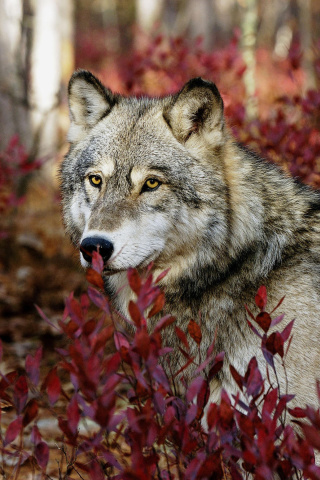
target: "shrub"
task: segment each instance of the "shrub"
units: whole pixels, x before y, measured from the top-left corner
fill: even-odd
[[[288,405],[293,396],[281,393],[279,385],[272,385],[264,378],[254,357],[250,361],[245,375],[241,376],[232,366],[231,372],[239,388],[239,393],[232,397],[222,390],[220,403],[207,405],[210,381],[223,366],[223,352],[214,353],[214,338],[205,358],[195,365],[195,376],[187,385],[183,378],[184,369],[196,360],[188,354],[189,342],[202,343],[201,327],[191,319],[186,332],[174,326],[174,318],[169,315],[160,318],[152,332],[147,329],[148,318],[160,313],[164,304],[164,297],[158,285],[161,277],[153,280],[150,268],[142,277],[132,268],[128,273],[128,281],[137,298],[129,304],[130,319],[126,320],[132,333],[117,325],[116,315],[100,288],[103,284],[101,276],[103,265],[101,257],[94,253],[93,268],[88,271],[88,278],[92,284],[79,301],[71,294],[67,299],[64,313],[56,328],[68,338],[68,344],[57,352],[60,358],[56,366],[43,377],[41,370],[42,347],[26,357],[24,372],[13,371],[1,376],[0,398],[12,405],[16,413],[5,432],[1,432],[2,458],[14,457],[16,463],[4,478],[17,478],[23,464],[27,461],[50,479],[48,439],[37,423],[44,408],[57,421],[60,433],[55,440],[67,460],[65,467],[60,462],[58,478],[119,479],[211,479],[242,478],[271,479],[276,472],[280,478],[320,478],[320,468],[314,464],[314,450],[320,450],[320,414],[312,407],[290,409]],[[256,333],[269,369],[276,371],[275,357],[279,357],[284,367],[286,354],[290,341],[293,322],[281,331],[274,331],[274,326],[280,326],[284,316],[271,316],[266,310],[267,300],[265,287],[260,287],[255,300],[260,312],[255,316],[248,310],[250,328]],[[170,363],[171,348],[165,345],[163,332],[168,328],[175,328],[178,341],[186,359],[185,365],[178,369]],[[284,423],[290,412],[301,431],[294,430],[293,422]],[[184,393],[179,396],[174,392],[184,381]],[[112,353],[106,346],[113,338],[115,347]],[[71,394],[64,386],[69,378],[72,385]],[[51,323],[40,309],[41,318]],[[205,419],[208,428],[202,428]],[[93,313],[92,304],[98,308]]]
[[[4,222],[9,220],[11,214],[16,207],[23,202],[24,198],[22,194],[22,182],[26,179],[29,174],[40,167],[41,163],[39,160],[31,160],[24,147],[20,142],[18,136],[14,135],[10,140],[6,149],[2,152],[0,152],[0,214],[1,218],[0,225],[0,238],[7,235],[7,229],[10,227]]]

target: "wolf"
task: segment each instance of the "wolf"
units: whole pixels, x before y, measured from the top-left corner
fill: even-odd
[[[262,366],[264,361],[258,340],[248,326],[244,304],[254,310],[253,300],[259,286],[266,285],[271,308],[285,295],[281,308],[288,322],[294,318],[293,340],[286,359],[287,372],[278,371],[281,388],[286,392],[286,375],[290,392],[296,395],[295,402],[300,405],[317,403],[315,379],[319,377],[320,349],[320,193],[293,179],[279,168],[239,145],[231,135],[225,122],[223,100],[215,83],[198,78],[191,79],[178,93],[161,98],[144,98],[126,97],[111,91],[88,71],[81,70],[74,73],[68,87],[71,122],[68,137],[70,148],[61,166],[61,185],[64,222],[68,233],[79,251],[83,267],[90,266],[92,251],[99,249],[104,261],[104,275],[106,290],[119,311],[127,315],[128,302],[135,296],[127,286],[126,270],[132,266],[141,271],[153,261],[152,271],[156,275],[169,267],[169,272],[160,283],[166,297],[166,311],[174,315],[179,326],[185,331],[190,319],[201,318],[202,335],[201,352],[204,357],[216,333],[215,350],[225,352],[224,367],[212,381],[210,401],[218,401],[222,387],[230,393],[237,391],[229,367],[230,363],[243,375],[250,359],[255,355]],[[172,331],[165,340],[175,348],[175,335]],[[173,354],[177,363],[182,362],[177,348]]]

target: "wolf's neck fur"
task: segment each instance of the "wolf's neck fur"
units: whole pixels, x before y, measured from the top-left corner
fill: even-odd
[[[227,222],[228,231],[218,256],[214,249],[210,252],[207,244],[203,246],[203,250],[196,245],[197,255],[188,263],[189,252],[185,252],[185,268],[181,268],[181,260],[177,269],[174,264],[171,272],[163,283],[169,303],[173,305],[177,296],[195,309],[201,304],[202,297],[210,291],[214,298],[222,288],[237,292],[242,302],[244,292],[255,291],[268,277],[271,272],[303,251],[308,243],[307,233],[311,210],[320,209],[320,198],[318,193],[295,181],[284,173],[276,166],[258,158],[253,154],[241,149],[230,140],[226,144],[223,156],[225,158],[223,175],[227,188],[229,207]]]

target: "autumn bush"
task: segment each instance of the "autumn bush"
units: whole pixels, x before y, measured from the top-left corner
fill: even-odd
[[[92,269],[88,270],[88,278],[93,284],[78,301],[70,294],[63,316],[55,326],[68,340],[64,348],[57,351],[57,364],[43,377],[41,370],[42,347],[26,357],[24,371],[1,374],[0,398],[14,409],[15,416],[1,435],[2,474],[8,479],[18,478],[23,463],[28,462],[40,478],[51,478],[48,464],[50,453],[49,440],[36,424],[43,409],[57,422],[60,433],[55,439],[56,447],[65,453],[65,465],[60,464],[58,478],[119,479],[137,480],[158,479],[209,479],[243,478],[270,479],[277,473],[280,478],[320,478],[320,468],[314,464],[314,451],[320,449],[320,413],[312,407],[289,409],[293,395],[281,391],[280,385],[268,383],[270,369],[275,371],[284,364],[292,333],[293,321],[281,330],[283,315],[276,316],[276,308],[268,314],[266,287],[260,287],[254,300],[260,312],[255,316],[247,309],[249,326],[256,334],[267,364],[267,372],[259,370],[256,359],[252,357],[244,377],[231,366],[231,373],[239,388],[239,394],[231,397],[223,390],[220,402],[207,405],[210,381],[222,368],[224,353],[214,351],[214,338],[205,358],[197,360],[188,354],[190,341],[200,346],[202,339],[200,326],[191,318],[185,333],[174,324],[175,320],[170,314],[160,318],[152,332],[147,330],[148,318],[161,313],[165,299],[158,285],[161,276],[154,280],[150,268],[141,277],[135,269],[128,270],[128,282],[137,299],[129,304],[130,319],[123,319],[129,328],[121,328],[107,299],[101,291],[103,262],[100,256],[94,252]],[[165,341],[167,328],[175,328],[178,343],[185,356],[185,364],[177,366],[170,362],[170,350]],[[182,373],[190,363],[195,364],[195,375],[187,384]],[[8,456],[14,459],[11,471],[5,470],[5,460]],[[105,348],[111,338],[115,346],[114,352]],[[69,382],[72,386],[70,394],[63,386]],[[292,422],[284,423],[289,414],[296,419]],[[182,383],[184,394],[176,394]],[[38,309],[44,321],[51,321]],[[93,314],[89,304],[97,306]],[[300,425],[299,434],[293,423]]]
[[[0,153],[0,239],[6,236],[9,227],[8,222],[16,207],[23,202],[24,198],[23,194],[24,192],[23,183],[30,174],[32,172],[40,168],[42,161],[35,159],[31,159],[25,148],[21,143],[18,136],[14,135],[9,141],[5,150]]]

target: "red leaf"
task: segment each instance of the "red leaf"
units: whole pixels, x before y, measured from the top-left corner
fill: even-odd
[[[37,445],[42,439],[41,435],[37,426],[35,425],[34,425],[31,432],[31,442],[35,445]]]
[[[208,377],[210,381],[211,381],[214,376],[220,371],[223,366],[224,356],[225,356],[225,352],[220,352],[215,358],[212,366],[210,369]]]
[[[261,339],[262,339],[262,337],[260,333],[258,331],[248,319],[247,318],[247,322],[250,328],[255,334],[256,335]]]
[[[273,388],[268,394],[267,393],[264,399],[262,411],[261,416],[263,421],[267,420],[266,419],[266,418],[270,418],[272,412],[275,408],[277,403],[278,397],[278,393],[279,393],[277,388]]]
[[[254,397],[259,394],[264,384],[262,376],[258,367],[257,359],[254,357],[250,360],[247,371],[245,375],[245,378],[247,390],[248,395],[252,395]]]
[[[296,407],[292,409],[288,408],[289,414],[296,418],[305,418],[307,415],[305,409],[303,409],[299,407]]]
[[[42,470],[45,470],[47,466],[49,458],[49,448],[47,444],[43,441],[41,441],[35,446],[34,453],[35,457],[38,463],[38,464]]]
[[[193,320],[191,319],[189,322],[188,327],[188,331],[191,337],[197,344],[198,345],[200,345],[202,338],[202,334],[200,326]]]
[[[133,268],[129,268],[127,274],[128,279],[130,287],[136,295],[139,295],[141,288],[142,282],[141,284],[141,279],[137,270]]]
[[[281,337],[284,343],[287,339],[288,339],[291,333],[291,331],[293,327],[295,320],[293,319],[284,329],[281,334]]]
[[[170,315],[165,315],[167,316],[162,317],[156,325],[154,331],[154,333],[158,332],[172,324],[174,321],[175,323],[176,318]]]
[[[98,251],[93,251],[92,254],[92,267],[100,276],[100,278],[103,271],[104,267],[103,257],[102,259],[102,257]],[[104,285],[101,287],[104,288]]]
[[[56,367],[50,371],[46,377],[43,383],[42,387],[46,389],[48,395],[49,401],[51,405],[54,405],[58,399],[60,395],[61,390],[61,386],[59,377],[57,375],[57,367]]]
[[[255,302],[258,308],[262,311],[265,309],[267,302],[267,293],[266,288],[265,286],[261,286],[258,290],[256,295],[255,298]]]
[[[271,314],[276,310],[277,310],[282,303],[285,297],[286,296],[283,296],[274,309],[270,312]]]
[[[148,318],[150,318],[163,310],[165,303],[165,296],[163,292],[159,292],[159,294],[156,299],[153,306],[148,315]]]
[[[187,413],[185,419],[186,423],[189,425],[193,422],[197,415],[198,411],[198,407],[196,404],[192,403],[191,403],[188,408]]]
[[[32,383],[36,386],[38,385],[39,381],[40,373],[39,368],[40,370],[40,363],[42,356],[42,346],[40,346],[37,350],[34,356],[34,358],[32,355],[28,354],[26,358],[25,364],[25,368],[28,376]]]
[[[175,330],[176,334],[181,342],[182,342],[187,350],[189,350],[189,346],[187,338],[184,332],[177,326],[175,326]]]
[[[163,369],[160,365],[157,365],[154,369],[152,373],[153,378],[168,392],[170,392],[170,387],[167,376],[166,375]]]
[[[42,319],[54,329],[57,330],[59,330],[57,326],[52,323],[40,308],[35,303],[35,306],[38,312]]]
[[[108,314],[110,314],[110,310],[108,300],[105,295],[101,293],[95,289],[91,287],[88,287],[88,295],[92,302],[99,308]]]
[[[219,416],[218,413],[218,405],[215,403],[211,403],[209,406],[208,412],[207,415],[207,422],[209,430],[209,431],[215,427]]]
[[[271,323],[270,327],[273,327],[280,323],[283,319],[285,315],[286,314],[283,314],[273,319]]]
[[[76,331],[77,333],[79,329],[79,325],[71,319],[68,323],[64,323],[64,322],[59,320],[58,323],[61,329],[69,338],[74,339]]]
[[[135,349],[145,360],[148,358],[150,350],[150,337],[145,328],[142,328],[136,332],[134,339],[134,345]]]
[[[9,444],[14,441],[18,434],[21,432],[22,428],[22,418],[18,417],[10,423],[7,429],[5,437],[3,444],[5,446]]]
[[[241,390],[242,392],[243,386],[243,378],[232,365],[229,366],[231,374],[234,379]]]
[[[221,424],[224,428],[228,429],[230,428],[233,421],[233,410],[231,406],[230,401],[225,391],[222,391],[221,396],[221,401],[219,410],[220,414],[220,420]]]
[[[247,435],[252,439],[253,439],[255,433],[255,429],[254,422],[250,418],[245,415],[241,413],[239,413],[238,417],[238,421],[239,427],[241,432],[246,434]]]
[[[284,354],[283,344],[284,342],[280,333],[278,332],[274,332],[267,338],[266,343],[266,349],[274,355],[278,353],[282,358]]]
[[[80,410],[75,396],[73,396],[67,408],[67,412],[68,424],[71,431],[74,435],[76,434],[80,418]]]
[[[255,317],[247,305],[246,304],[244,305],[247,312],[250,318],[255,321]]]
[[[197,374],[204,370],[208,365],[208,364],[212,363],[212,357],[207,357],[204,362],[203,362],[196,368],[195,373],[196,374]],[[187,358],[190,358],[190,356],[189,354]]]
[[[160,282],[167,274],[170,270],[170,268],[167,268],[167,269],[163,271],[163,272],[159,274],[155,281],[156,284]]]
[[[89,475],[90,473],[90,480],[103,480],[105,479],[105,475],[102,470],[100,465],[97,461],[93,461],[93,462],[91,465]],[[127,477],[131,479],[133,477]]]
[[[320,434],[319,430],[315,427],[314,426],[305,424],[301,422],[301,424],[300,425],[303,431],[305,436],[308,441],[313,447],[319,451],[320,449]]]
[[[82,329],[82,333],[86,336],[89,337],[94,331],[97,325],[97,323],[95,319],[89,319],[84,325]]]
[[[180,375],[184,370],[188,368],[190,364],[194,362],[194,357],[190,357],[184,365],[176,372],[175,372],[173,376],[174,378]]]
[[[104,282],[101,276],[96,270],[92,268],[88,268],[87,272],[86,273],[86,277],[89,283],[103,290],[104,288]]]
[[[125,347],[127,349],[131,348],[130,347],[130,345],[128,341],[124,335],[120,332],[116,331],[114,333],[114,340],[117,351],[121,349],[121,347]]]
[[[80,305],[85,316],[86,315],[87,315],[90,305],[90,302],[87,294],[83,293],[81,296],[80,301]]]
[[[105,369],[106,373],[107,371],[108,376],[113,373],[117,372],[121,362],[121,357],[119,352],[116,352],[116,353],[112,355],[106,360],[104,365]]]
[[[14,403],[19,414],[21,413],[26,403],[28,396],[28,387],[27,382],[25,376],[20,376],[17,381],[14,388],[14,393],[13,400],[14,398]]]
[[[197,405],[201,415],[202,416],[204,412],[203,411],[205,405],[207,404],[209,396],[210,388],[209,384],[207,380],[205,380],[202,385],[197,397]]]
[[[38,403],[35,399],[31,399],[28,403],[25,410],[23,418],[23,425],[24,427],[28,425],[37,416],[38,412]]]
[[[128,306],[128,310],[131,318],[137,327],[140,327],[141,325],[141,313],[139,308],[136,303],[131,300],[130,301]]]
[[[75,445],[77,435],[73,434],[73,433],[70,429],[68,422],[68,421],[60,417],[59,416],[58,421],[59,427],[61,431],[65,434],[70,442],[74,445]]]
[[[266,312],[261,312],[257,315],[256,320],[256,321],[259,325],[264,331],[264,332],[268,332],[270,326],[272,321],[270,315]]]
[[[92,345],[92,349],[93,353],[97,353],[100,350],[106,347],[106,344],[108,341],[112,336],[114,332],[114,328],[113,325],[109,325],[99,332],[95,341]]]
[[[3,398],[5,390],[11,385],[13,384],[18,374],[17,375],[17,371],[11,371],[13,372],[9,372],[5,377],[4,375],[2,379],[0,382],[0,393],[2,397]]]
[[[73,293],[72,292],[66,300],[66,307],[69,315],[72,320],[79,326],[81,326],[84,320],[83,312],[79,302],[73,297]]]
[[[199,376],[194,379],[193,380],[187,390],[186,397],[187,402],[191,402],[198,394],[202,386],[205,381],[204,378]]]

